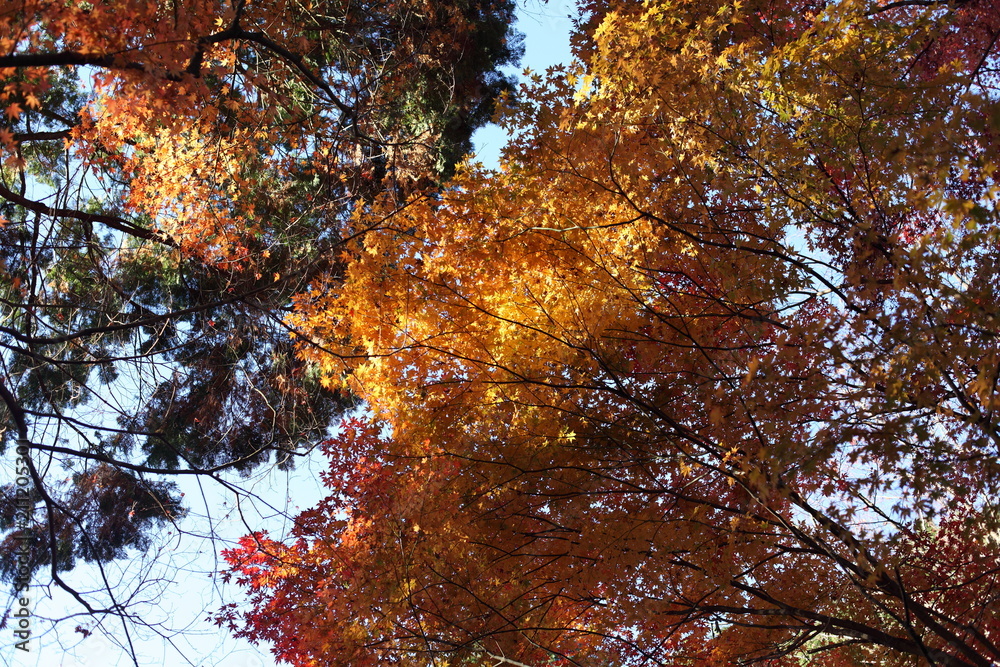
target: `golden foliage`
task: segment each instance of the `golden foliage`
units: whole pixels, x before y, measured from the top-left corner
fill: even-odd
[[[669,665],[795,664],[817,653],[816,664],[989,664],[997,659],[996,543],[986,538],[991,524],[959,531],[954,515],[991,516],[986,505],[998,490],[996,263],[997,251],[993,40],[972,58],[927,64],[927,51],[967,10],[921,3],[593,2],[576,44],[582,63],[526,88],[506,117],[517,134],[497,172],[471,166],[445,190],[365,218],[341,288],[301,295],[294,318],[302,354],[321,366],[331,386],[345,383],[365,399],[387,435],[376,442],[351,430],[333,442],[330,454],[343,470],[378,462],[380,473],[344,487],[339,473],[329,479],[335,495],[300,525],[301,543],[283,555],[301,568],[277,581],[252,580],[258,597],[247,635],[280,640],[290,662],[334,664],[422,664],[451,655],[461,664]],[[288,635],[306,611],[329,615],[308,623],[340,641],[336,650]],[[286,604],[284,595],[333,586],[339,603]],[[345,561],[367,569],[365,580],[318,581]],[[936,521],[951,547],[932,547],[921,531]],[[940,594],[963,589],[961,601]]]

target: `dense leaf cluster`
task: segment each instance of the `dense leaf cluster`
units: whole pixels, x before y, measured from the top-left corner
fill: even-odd
[[[499,170],[468,167],[437,195],[372,210],[379,225],[352,243],[337,292],[323,292],[320,280],[295,300],[301,355],[319,365],[330,388],[349,388],[369,403],[372,415],[328,442],[330,498],[300,516],[293,540],[253,533],[228,554],[233,576],[249,592],[252,610],[225,609],[218,620],[251,640],[268,641],[289,664],[392,665],[993,665],[1000,657],[1000,574],[995,502],[1000,489],[997,170],[997,8],[992,2],[606,1],[587,2],[574,40],[579,63],[530,82],[506,115],[514,134]]]

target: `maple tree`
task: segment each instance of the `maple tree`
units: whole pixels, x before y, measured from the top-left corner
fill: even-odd
[[[242,637],[273,643],[277,657],[294,665],[727,665],[994,664],[1000,657],[1000,555],[995,504],[999,483],[997,303],[997,9],[992,2],[605,2],[585,2],[574,41],[578,65],[537,77],[505,111],[514,136],[497,171],[470,164],[445,189],[373,211],[380,225],[355,241],[335,292],[319,277],[294,302],[300,356],[318,365],[329,388],[350,387],[372,412],[327,443],[329,498],[298,518],[294,539],[286,543],[256,531],[227,554],[232,576],[248,590],[252,609],[225,608],[217,619]]]
[[[292,300],[317,274],[336,275],[342,243],[364,232],[350,215],[379,196],[398,197],[446,177],[469,147],[471,133],[490,118],[497,95],[512,85],[497,69],[519,56],[510,1],[269,2],[202,0],[172,2],[24,0],[0,5],[0,398],[3,446],[29,446],[36,509],[30,568],[47,576],[90,612],[136,619],[127,589],[85,593],[63,574],[80,562],[102,564],[146,549],[157,528],[174,527],[188,509],[174,480],[183,475],[216,480],[241,499],[255,499],[228,472],[244,475],[269,462],[286,469],[323,439],[331,422],[357,403],[347,391],[324,391],[311,364],[295,355],[284,318]],[[14,478],[0,481],[3,577],[12,581],[16,566]]]

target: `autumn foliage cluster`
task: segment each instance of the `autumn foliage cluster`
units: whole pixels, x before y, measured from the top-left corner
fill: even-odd
[[[724,666],[995,665],[1000,659],[1000,351],[998,182],[1000,5],[994,0],[667,0],[582,2],[573,38],[575,61],[512,89],[495,68],[514,57],[508,2],[79,3],[26,0],[0,14],[4,225],[3,400],[10,438],[31,441],[44,522],[36,561],[56,579],[78,559],[105,562],[142,546],[145,532],[184,513],[168,474],[215,475],[289,458],[322,440],[329,497],[297,518],[291,537],[252,532],[226,554],[230,577],[250,596],[219,611],[216,621],[294,665]],[[455,161],[494,107],[513,137],[496,169]],[[94,418],[91,374],[107,387],[144,387],[135,403]],[[117,488],[137,497],[141,527],[109,524]],[[76,467],[68,489],[46,483],[43,460]],[[73,537],[101,530],[112,540],[104,551]],[[365,407],[326,434],[357,400]]]
[[[291,541],[254,533],[228,554],[233,576],[250,592],[252,611],[227,610],[220,619],[246,638],[273,642],[278,657],[295,665],[863,665],[993,665],[1000,659],[1000,573],[995,501],[1000,483],[998,393],[997,57],[1000,9],[991,2],[718,2],[665,0],[586,3],[574,40],[578,64],[533,78],[501,111],[514,135],[498,170],[469,164],[447,187],[358,218],[369,231],[351,244],[343,281],[318,279],[294,300],[299,353],[320,369],[328,387],[348,387],[368,403],[370,418],[349,423],[327,445],[329,499],[300,516]]]
[[[92,626],[128,637],[129,625],[153,624],[158,635],[171,633],[144,617],[164,581],[141,568],[153,544],[167,531],[193,533],[176,523],[191,510],[177,481],[200,479],[239,502],[260,502],[240,478],[272,463],[285,470],[314,447],[358,400],[346,391],[325,391],[307,361],[296,356],[285,317],[292,298],[315,278],[339,272],[343,242],[359,233],[350,216],[380,195],[395,199],[442,181],[469,147],[472,130],[490,120],[498,94],[514,85],[498,68],[519,56],[510,0],[427,1],[77,0],[11,0],[0,3],[0,449],[30,448],[29,472],[35,520],[27,537],[14,535],[17,488],[12,476],[0,478],[0,577],[10,582],[21,545],[30,537],[29,570],[76,606],[54,611],[54,623],[86,613]],[[93,565],[99,584],[82,584],[71,571],[82,561]],[[132,558],[135,578],[103,570],[108,561]],[[215,510],[199,508],[213,540]]]

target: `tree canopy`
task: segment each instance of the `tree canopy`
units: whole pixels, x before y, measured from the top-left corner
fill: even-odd
[[[990,0],[964,2],[595,0],[584,4],[574,39],[577,64],[536,76],[503,110],[514,135],[498,170],[467,164],[447,186],[400,201],[382,196],[355,218],[367,232],[348,243],[341,270],[313,278],[291,312],[300,357],[319,368],[324,386],[363,397],[371,411],[326,443],[328,499],[300,516],[291,542],[254,532],[226,556],[254,608],[223,610],[218,621],[251,640],[272,642],[277,657],[293,665],[950,665],[994,665],[1000,658],[1000,552],[995,501],[1000,483],[998,404],[997,46],[1000,13]]]
[[[87,593],[64,574],[80,561],[100,564],[143,551],[157,528],[175,524],[188,510],[174,481],[183,474],[215,479],[241,498],[249,495],[225,473],[247,474],[266,462],[287,468],[329,434],[328,428],[357,403],[347,390],[323,390],[314,364],[295,354],[286,319],[293,297],[319,275],[334,281],[343,268],[342,245],[365,231],[351,215],[377,198],[396,199],[445,179],[468,148],[472,131],[490,119],[498,95],[513,85],[498,69],[519,57],[518,37],[511,31],[513,3],[507,0],[346,2],[134,1],[59,2],[26,0],[0,6],[0,411],[3,416],[2,443],[13,460],[14,441],[27,448],[35,511],[30,569],[73,595],[87,612],[137,620],[130,591],[109,582],[107,591]],[[13,473],[0,481],[3,504],[0,576],[13,581],[22,536],[15,529],[16,486]]]

